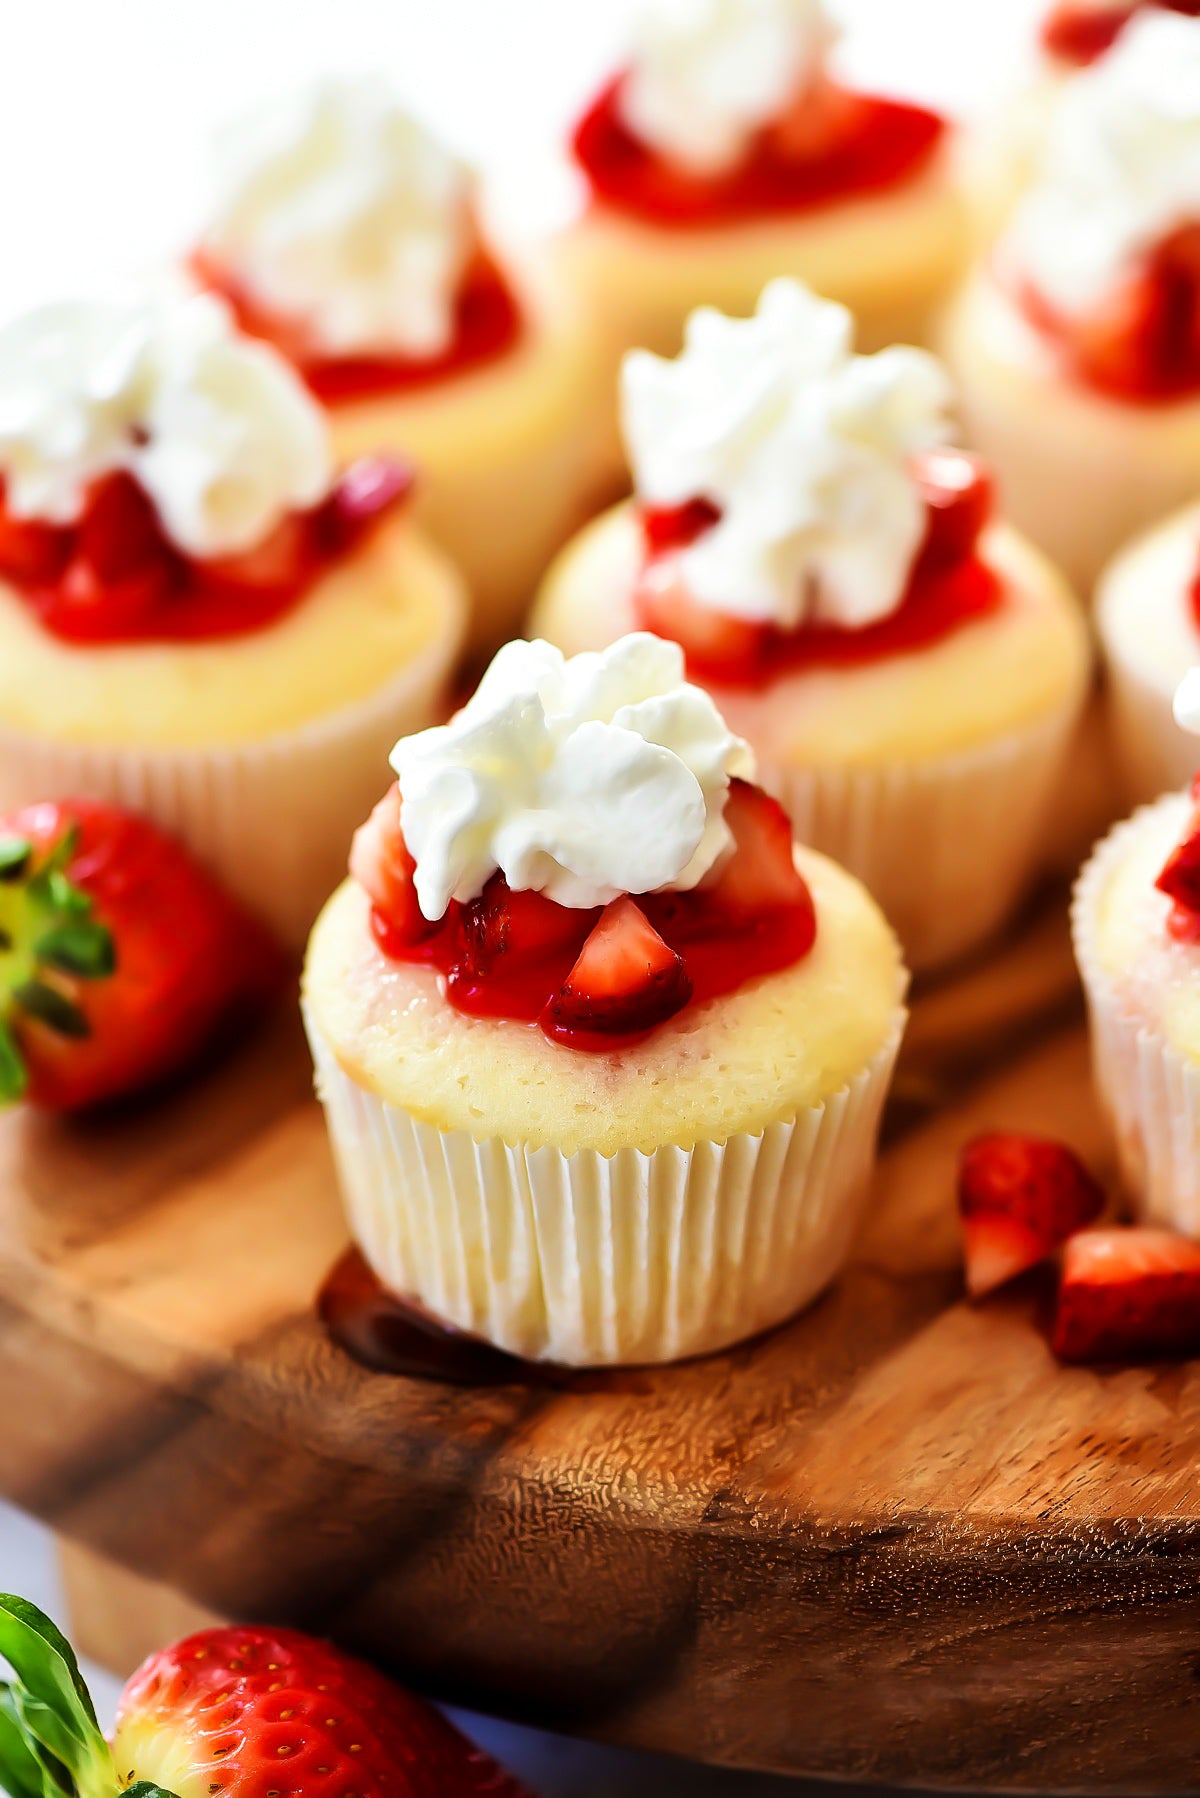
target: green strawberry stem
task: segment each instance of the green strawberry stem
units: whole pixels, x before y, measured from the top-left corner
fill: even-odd
[[[115,1798],[123,1790],[72,1648],[52,1621],[34,1605],[15,1594],[0,1594],[0,1658],[8,1662],[16,1678],[0,1686],[0,1789],[11,1798]],[[147,1781],[126,1788],[126,1798],[174,1798],[169,1792]]]
[[[20,836],[0,837],[0,1106],[20,1099],[28,1087],[28,1072],[18,1039],[21,1018],[33,1019],[66,1038],[84,1038],[90,1033],[86,1016],[72,995],[76,981],[103,979],[115,972],[116,956],[111,933],[95,916],[91,897],[71,882],[66,871],[76,849],[77,833],[70,829],[48,850],[38,851],[30,841]]]

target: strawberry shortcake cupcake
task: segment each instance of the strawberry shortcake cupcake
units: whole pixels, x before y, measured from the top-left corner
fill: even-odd
[[[946,122],[922,107],[855,91],[840,81],[829,66],[834,30],[823,0],[640,0],[626,63],[595,98],[574,133],[573,153],[584,184],[585,202],[559,241],[560,257],[606,321],[618,351],[634,345],[674,354],[687,313],[704,301],[736,314],[750,313],[766,280],[790,273],[854,310],[863,340],[873,347],[923,334],[933,308],[959,273],[966,246],[966,218]]]
[[[949,448],[951,383],[932,355],[913,348],[854,355],[850,314],[786,280],[769,285],[752,320],[733,320],[703,309],[689,321],[684,352],[673,362],[635,351],[624,363],[622,400],[636,496],[591,524],[553,566],[534,610],[534,628],[569,652],[598,647],[635,624],[675,639],[732,727],[754,744],[763,783],[785,802],[801,839],[836,857],[867,883],[897,928],[913,966],[924,969],[957,957],[990,935],[1011,911],[1036,864],[1048,803],[1088,682],[1089,654],[1083,616],[1060,577],[1029,544],[991,517],[991,484],[981,463]]]
[[[40,309],[0,329],[0,810],[57,795],[117,800],[175,830],[236,895],[296,942],[336,879],[346,830],[377,784],[376,767],[399,725],[417,728],[437,718],[463,636],[466,608],[460,577],[411,524],[405,505],[409,474],[398,462],[365,457],[337,474],[324,416],[291,369],[274,351],[237,333],[226,307],[207,296],[180,294],[146,301],[67,304]]]
[[[411,455],[421,474],[415,514],[465,572],[472,595],[474,643],[492,647],[513,629],[548,558],[584,514],[599,468],[601,432],[592,415],[605,381],[583,310],[544,260],[499,249],[481,229],[475,184],[469,171],[396,102],[382,81],[332,81],[288,97],[226,130],[218,142],[218,196],[192,263],[197,276],[231,302],[244,329],[270,341],[290,358],[327,409],[339,460],[390,448]]]
[[[354,840],[350,878],[326,905],[311,938],[303,985],[306,1019],[352,1233],[383,1285],[444,1321],[522,1356],[573,1364],[659,1362],[712,1351],[781,1321],[819,1293],[841,1265],[867,1188],[879,1116],[902,1028],[905,976],[889,926],[859,883],[814,851],[794,848],[786,815],[754,782],[753,758],[702,691],[686,683],[679,647],[643,633],[569,661],[545,642],[513,642],[499,653],[470,703],[447,725],[400,741],[391,758],[399,779]]]
[[[1188,790],[1166,795],[1115,828],[1096,850],[1077,882],[1073,910],[1074,948],[1089,1003],[1095,1073],[1101,1099],[1112,1121],[1125,1180],[1141,1218],[1200,1236],[1200,782]],[[1191,732],[1200,732],[1200,669],[1183,681],[1176,702],[1181,723]]]
[[[1001,480],[1010,516],[1081,585],[1089,586],[1108,557],[1135,532],[1193,496],[1200,481],[1200,21],[1149,6],[1129,22],[1107,55],[1064,85],[1036,178],[993,256],[951,308],[944,334],[945,352],[958,377],[969,438],[990,458]]]
[[[1181,680],[1200,660],[1200,506],[1192,504],[1135,540],[1103,572],[1097,587],[1096,618],[1106,671],[1114,750],[1128,801],[1143,801],[1186,785],[1196,768],[1196,743],[1174,716],[1173,701]]]

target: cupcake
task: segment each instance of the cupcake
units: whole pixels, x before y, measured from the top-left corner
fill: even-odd
[[[494,646],[514,628],[549,557],[579,521],[598,473],[600,430],[592,421],[591,404],[604,384],[583,310],[543,259],[499,248],[481,230],[475,185],[470,172],[398,104],[380,80],[328,81],[230,126],[219,142],[218,197],[192,264],[199,278],[230,301],[243,327],[286,353],[328,410],[335,451],[341,461],[388,448],[411,455],[422,474],[415,515],[465,572],[473,601],[473,644]]]
[[[1200,21],[1149,7],[1131,21],[1107,55],[1064,85],[1038,175],[992,258],[953,304],[946,322],[943,348],[957,376],[969,438],[992,462],[1002,483],[1009,515],[1080,585],[1089,588],[1104,563],[1132,534],[1193,497],[1200,482]]]
[[[106,798],[143,812],[181,836],[233,893],[296,944],[337,879],[347,830],[377,787],[377,765],[399,728],[420,728],[437,718],[463,633],[466,604],[458,575],[412,526],[403,503],[409,475],[398,463],[364,458],[337,475],[322,413],[280,356],[236,332],[226,308],[208,296],[178,295],[143,302],[59,304],[19,318],[0,331],[0,811],[54,796]]]
[[[1166,795],[1115,828],[1097,848],[1078,880],[1072,909],[1075,952],[1088,999],[1095,1075],[1099,1096],[1114,1128],[1122,1171],[1139,1219],[1200,1236],[1200,785],[1192,790]],[[1193,730],[1200,729],[1200,670],[1180,688],[1180,715]]]
[[[680,649],[645,633],[569,661],[545,642],[512,642],[497,655],[473,698],[449,725],[400,741],[391,756],[398,780],[354,839],[350,878],[331,898],[313,930],[303,982],[306,1020],[352,1234],[383,1285],[442,1320],[523,1357],[574,1365],[662,1362],[714,1351],[787,1318],[827,1284],[842,1263],[868,1184],[879,1116],[903,1024],[904,975],[895,941],[875,904],[852,878],[812,850],[794,848],[785,814],[753,781],[753,759],[704,693],[685,682]]]
[[[560,258],[609,326],[617,351],[636,345],[674,354],[687,314],[702,301],[740,315],[751,311],[766,280],[792,274],[853,309],[864,341],[875,347],[921,334],[963,262],[967,223],[945,120],[924,108],[847,88],[829,66],[835,30],[821,0],[640,0],[626,63],[594,100],[574,131],[573,152],[585,195],[579,213],[559,239]]]
[[[1082,614],[1059,576],[1030,545],[992,517],[987,469],[947,444],[951,384],[929,353],[909,347],[856,356],[849,313],[786,280],[770,284],[750,321],[701,310],[688,322],[685,351],[673,362],[636,352],[623,365],[623,409],[636,497],[589,525],[554,564],[534,609],[534,628],[570,653],[597,648],[636,624],[682,643],[690,672],[756,753],[762,782],[784,802],[801,837],[865,880],[898,931],[913,967],[930,968],[957,957],[991,935],[1014,907],[1036,863],[1049,798],[1088,683],[1089,654]]]
[[[1173,716],[1173,698],[1182,679],[1200,659],[1200,508],[1194,503],[1135,540],[1104,570],[1097,587],[1096,620],[1104,658],[1115,756],[1127,800],[1143,801],[1188,784],[1196,765],[1196,744]]]

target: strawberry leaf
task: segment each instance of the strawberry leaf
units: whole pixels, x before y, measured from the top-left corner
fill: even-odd
[[[116,965],[115,949],[110,931],[98,922],[82,918],[55,926],[38,939],[34,946],[34,954],[38,960],[54,968],[84,978],[102,978],[112,974]]]
[[[0,1653],[18,1677],[6,1688],[0,1719],[0,1784],[16,1798],[29,1798],[31,1766],[38,1768],[41,1797],[108,1798],[117,1788],[110,1752],[98,1725],[94,1708],[70,1645],[50,1619],[30,1602],[14,1594],[0,1594]]]
[[[32,846],[28,839],[17,837],[7,837],[0,840],[0,880],[17,880],[27,869],[32,853]]]
[[[28,1084],[28,1072],[22,1055],[15,1039],[7,1024],[0,1017],[0,1106],[14,1103],[24,1095]]]
[[[90,1026],[81,1009],[55,987],[35,978],[26,981],[13,990],[13,999],[28,1015],[63,1036],[81,1040],[90,1036]]]

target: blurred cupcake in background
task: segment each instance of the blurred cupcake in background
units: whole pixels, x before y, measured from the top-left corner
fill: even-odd
[[[1116,827],[1097,847],[1078,879],[1072,908],[1075,952],[1088,1001],[1095,1075],[1100,1098],[1113,1126],[1123,1176],[1139,1219],[1200,1236],[1200,795],[1194,782],[1190,791],[1169,793]],[[1182,682],[1175,702],[1180,724],[1190,733],[1200,732],[1200,669],[1193,669]]]
[[[695,305],[709,302],[734,315],[750,313],[767,279],[791,274],[852,308],[867,347],[921,337],[966,254],[964,207],[953,166],[951,133],[941,117],[919,106],[851,90],[831,70],[834,25],[822,0],[640,0],[625,62],[599,93],[574,131],[573,154],[585,184],[586,203],[559,241],[560,257],[580,290],[592,299],[617,351],[640,345],[665,354],[678,350],[684,320]]]
[[[799,838],[835,857],[868,885],[896,928],[914,968],[942,965],[985,940],[1012,910],[1035,868],[1051,796],[1087,688],[1090,660],[1083,614],[1063,581],[1035,549],[993,516],[987,468],[951,445],[952,383],[934,356],[912,347],[855,355],[850,313],[783,279],[766,288],[753,319],[737,321],[703,308],[688,321],[684,351],[673,362],[635,351],[623,365],[623,411],[636,497],[589,525],[553,566],[536,603],[531,628],[569,652],[598,648],[636,625],[682,643],[690,672],[756,752],[761,778],[791,813]]]
[[[342,461],[386,447],[411,455],[421,473],[415,514],[464,570],[473,599],[472,642],[492,646],[513,629],[550,554],[579,521],[598,475],[599,435],[593,420],[601,383],[598,355],[582,306],[543,260],[492,243],[481,225],[476,183],[470,171],[398,103],[381,79],[328,81],[287,97],[228,127],[218,141],[217,200],[192,261],[198,278],[230,301],[244,330],[266,339],[287,355],[328,410],[335,452]]]
[[[942,347],[958,378],[967,435],[997,471],[1010,515],[1082,588],[1090,588],[1105,560],[1134,533],[1192,497],[1200,484],[1200,21],[1148,6],[1126,25],[1109,53],[1064,84],[1037,176],[997,249],[950,309]]]
[[[1188,784],[1198,760],[1196,739],[1174,717],[1174,697],[1182,679],[1200,660],[1200,505],[1193,504],[1156,526],[1125,548],[1103,572],[1097,587],[1096,620],[1104,658],[1116,756],[1127,802],[1140,802]]]
[[[462,644],[467,606],[460,577],[408,518],[409,469],[393,460],[366,457],[337,473],[324,416],[288,364],[270,348],[239,334],[225,305],[209,296],[181,293],[146,300],[64,304],[33,311],[0,329],[0,810],[58,796],[114,799],[176,831],[235,894],[295,943],[336,878],[348,827],[374,790],[378,760],[398,730],[435,721]]]

